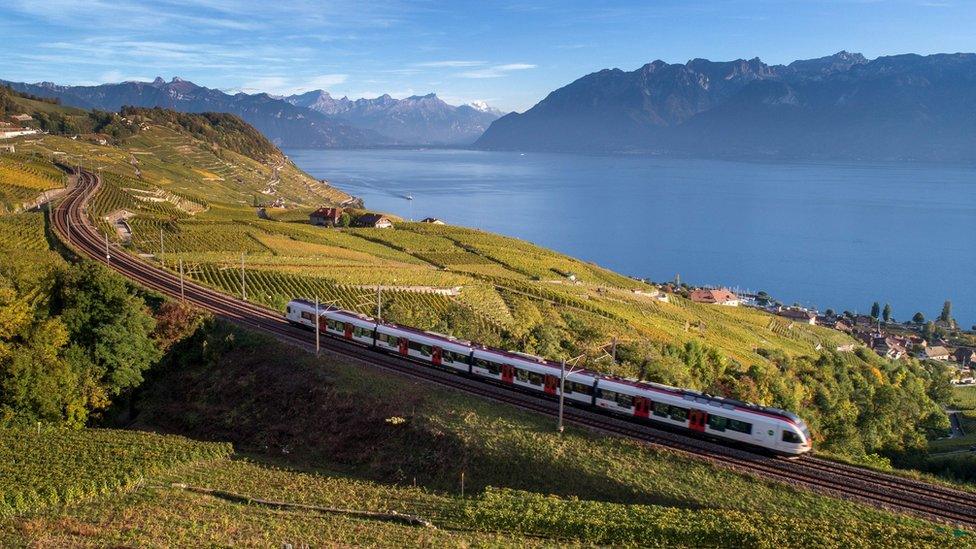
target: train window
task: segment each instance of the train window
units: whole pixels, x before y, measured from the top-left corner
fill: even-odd
[[[740,432],[746,434],[752,434],[752,425],[750,423],[732,419],[729,418],[727,428],[730,430]]]
[[[389,346],[396,347],[399,343],[399,339],[398,337],[386,334],[378,334],[377,340]]]
[[[500,374],[500,365],[494,362],[476,357],[475,361],[475,365],[481,368],[487,369],[491,374],[496,375]]]
[[[802,440],[799,435],[791,431],[784,430],[782,434],[782,441],[790,443],[798,444],[802,442]]]
[[[428,345],[421,345],[419,350],[422,355],[426,357],[431,356],[432,352],[432,347]]]
[[[575,382],[569,382],[566,384],[567,392],[578,393],[588,395],[592,395],[592,386],[586,384]]]
[[[725,431],[728,422],[727,418],[710,414],[709,413],[707,421],[708,425],[712,430],[721,431]]]
[[[301,313],[301,317],[306,320],[310,321],[314,319],[314,315],[311,313],[304,311]]]
[[[618,393],[615,400],[618,405],[622,407],[629,408],[633,406],[633,396],[629,395]]]
[[[688,409],[683,408],[675,406],[669,406],[669,414],[672,419],[678,421],[687,421]]]
[[[653,402],[653,415],[660,417],[668,417],[669,413],[669,405],[665,403],[657,402]]]
[[[519,369],[515,369],[516,378],[520,381],[527,382],[529,381],[529,373],[527,370]]]
[[[286,306],[286,313],[289,314],[293,311],[292,310],[290,306]]]
[[[613,401],[616,399],[617,393],[608,390],[600,389],[598,391],[598,398],[606,400]]]
[[[422,346],[420,343],[413,341],[409,341],[408,344],[409,349],[416,351],[420,351]]]
[[[528,381],[532,384],[541,386],[544,382],[544,375],[534,372],[528,372]]]

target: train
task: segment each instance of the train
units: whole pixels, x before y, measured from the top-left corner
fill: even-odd
[[[813,450],[810,432],[806,423],[792,412],[656,383],[620,378],[588,370],[572,370],[565,373],[563,386],[565,402],[640,421],[656,423],[722,442],[743,444],[788,456],[798,456]],[[315,329],[317,313],[320,334],[356,343],[384,352],[479,379],[553,397],[560,395],[561,364],[534,355],[492,348],[450,336],[388,322],[355,312],[330,307],[317,308],[315,303],[305,299],[293,299],[287,304],[285,316],[289,323],[306,328]]]

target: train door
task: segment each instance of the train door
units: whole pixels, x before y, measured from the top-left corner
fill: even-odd
[[[326,318],[320,317],[318,318],[320,334],[321,333],[326,333],[328,329],[327,320]]]
[[[353,325],[350,323],[344,323],[344,335],[345,339],[352,339],[353,329]]]
[[[649,416],[650,401],[644,397],[634,396],[634,416],[644,418],[650,417]]]
[[[442,365],[442,349],[436,346],[432,346],[432,357],[431,361],[433,365]]]
[[[555,395],[558,393],[559,383],[559,377],[552,375],[546,375],[544,382],[544,390],[546,394]]]
[[[689,428],[694,431],[699,432],[704,432],[705,429],[706,413],[699,410],[691,410],[689,414]]]
[[[401,337],[398,339],[399,353],[404,356],[408,355],[409,341],[405,338]]]
[[[501,367],[502,381],[506,383],[513,383],[514,377],[514,368],[512,365],[504,364]]]

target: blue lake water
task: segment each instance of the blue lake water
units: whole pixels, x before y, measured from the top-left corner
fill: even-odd
[[[891,302],[896,319],[906,319],[919,310],[929,318],[937,316],[945,299],[952,299],[954,316],[967,327],[976,322],[976,168],[892,163],[745,163],[705,160],[445,150],[292,150],[287,153],[305,171],[365,200],[367,207],[418,220],[430,216],[457,224],[519,237],[599,264],[625,274],[665,281],[680,273],[682,281],[766,291],[785,302],[868,312],[873,301]]]

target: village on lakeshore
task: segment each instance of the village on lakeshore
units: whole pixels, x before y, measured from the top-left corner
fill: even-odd
[[[927,322],[922,312],[917,313],[908,321],[898,322],[893,318],[890,305],[873,304],[871,314],[859,314],[846,311],[839,314],[830,308],[823,312],[798,305],[786,306],[761,291],[757,293],[741,292],[737,293],[727,288],[691,287],[677,283],[668,283],[661,286],[664,291],[681,295],[697,303],[735,307],[741,306],[759,309],[789,319],[795,323],[823,326],[849,334],[863,346],[886,358],[897,360],[910,357],[955,365],[953,383],[973,385],[976,381],[973,370],[976,366],[976,345],[972,344],[972,338],[964,343],[961,337],[965,333],[951,316],[951,302],[946,301],[938,318]],[[852,352],[859,346],[851,344],[835,348],[836,352]]]

